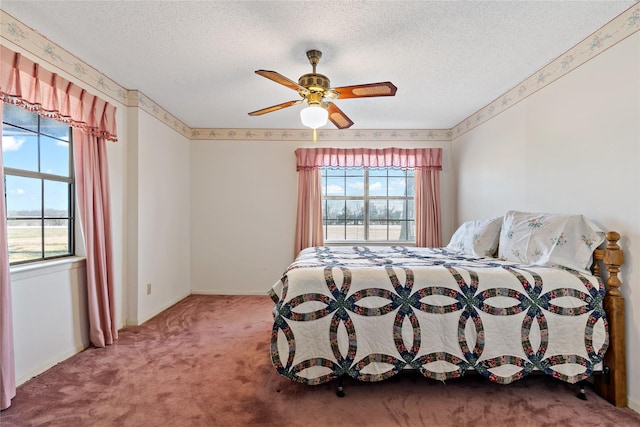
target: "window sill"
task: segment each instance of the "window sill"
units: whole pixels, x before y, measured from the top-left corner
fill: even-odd
[[[326,246],[399,246],[416,247],[415,242],[401,241],[325,241],[324,244]]]
[[[74,256],[56,259],[13,266],[10,267],[11,280],[21,280],[38,276],[51,274],[56,272],[70,270],[83,267],[85,266],[86,259],[84,257]]]

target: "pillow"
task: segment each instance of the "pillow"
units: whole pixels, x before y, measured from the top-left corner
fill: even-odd
[[[499,242],[499,258],[509,261],[527,264],[547,266],[562,266],[588,273],[592,263],[593,252],[604,240],[604,232],[582,215],[555,214],[549,213],[530,213],[515,211],[509,211],[505,214]]]
[[[495,257],[498,247],[501,227],[503,219],[502,217],[491,218],[493,219],[484,220],[468,221],[462,224],[455,232],[446,248],[446,249],[467,255],[479,257]]]

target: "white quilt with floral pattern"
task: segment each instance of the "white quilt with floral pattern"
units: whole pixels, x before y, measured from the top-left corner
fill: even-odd
[[[271,346],[272,363],[281,375],[299,382],[317,384],[345,375],[364,381],[379,381],[394,375],[404,369],[415,369],[427,377],[442,380],[462,376],[467,370],[475,370],[492,381],[507,384],[537,370],[571,383],[587,378],[600,363],[608,345],[607,322],[603,307],[604,287],[599,278],[571,269],[521,265],[490,258],[467,258],[442,248],[384,247],[318,247],[305,249],[268,293],[275,302]]]

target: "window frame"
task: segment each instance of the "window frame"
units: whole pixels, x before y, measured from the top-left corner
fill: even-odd
[[[413,186],[414,191],[412,195],[407,194],[409,180],[415,180],[415,170],[395,167],[327,167],[320,167],[322,210],[322,221],[323,237],[325,242],[334,245],[340,245],[359,244],[376,245],[399,244],[409,246],[414,246],[416,242],[415,226],[416,222],[415,213],[415,182]],[[328,238],[328,220],[326,216],[329,200],[345,201],[345,206],[348,201],[362,201],[364,213],[362,220],[364,239],[346,239],[346,228],[349,222],[349,218],[344,217],[345,238],[338,240]],[[328,178],[335,178],[324,173],[329,170],[339,170],[345,173],[339,178],[344,178],[345,187],[349,177],[349,171],[362,171],[363,189],[363,195],[347,195],[346,187],[344,195],[336,196],[327,195]],[[411,239],[403,240],[389,240],[389,201],[403,201],[405,208],[405,217],[400,220],[407,224],[411,223],[413,227],[410,235]],[[371,201],[381,201],[387,201],[386,216],[386,239],[371,240],[371,218],[370,205]],[[386,170],[387,195],[370,195],[370,170]],[[404,196],[390,196],[388,186],[390,178],[404,178],[406,184]],[[402,172],[404,176],[388,176],[391,170]],[[413,215],[409,216],[408,205],[413,202]],[[407,176],[410,172],[414,176]],[[354,177],[358,175],[350,175]]]
[[[36,112],[24,109],[37,116],[37,131],[17,124],[5,121],[5,113],[2,118],[2,126],[7,125],[25,132],[29,132],[37,137],[37,150],[38,170],[42,166],[41,138],[49,138],[68,143],[68,175],[64,176],[18,168],[3,166],[3,196],[5,200],[5,214],[7,225],[12,221],[38,221],[40,230],[40,257],[10,262],[10,267],[76,256],[76,220],[75,179],[73,159],[73,135],[72,128],[67,125],[68,131],[68,140],[42,132],[42,119],[54,120],[40,115]],[[7,176],[35,179],[40,180],[40,216],[23,216],[19,217],[9,216],[9,207],[7,201],[7,187],[6,182]],[[46,215],[45,206],[45,188],[46,182],[67,183],[67,198],[68,202],[67,209],[68,216],[64,217],[60,216],[53,217]],[[68,225],[67,241],[68,253],[47,256],[46,236],[47,220],[65,220]],[[19,105],[14,107],[21,108]]]

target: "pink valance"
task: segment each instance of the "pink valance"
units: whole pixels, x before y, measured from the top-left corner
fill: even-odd
[[[21,106],[37,113],[45,117],[50,117],[103,139],[117,142],[116,122],[115,117],[116,107],[101,99],[89,93],[84,89],[52,72],[42,68],[36,63],[9,49],[5,46],[0,46],[0,101]]]
[[[345,148],[300,148],[295,151],[297,158],[297,171],[327,167],[394,167],[404,169],[423,169],[442,170],[442,148],[388,148],[380,149],[358,148],[353,149]]]

